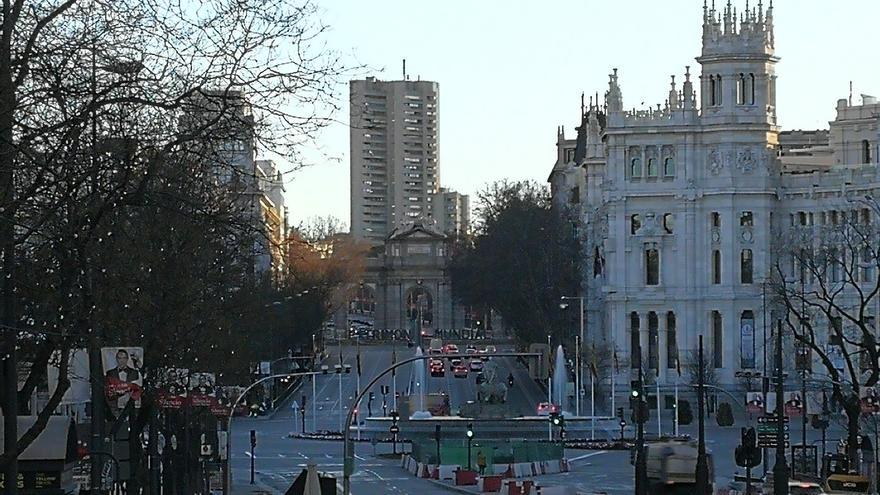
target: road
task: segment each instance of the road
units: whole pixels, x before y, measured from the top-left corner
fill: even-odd
[[[283,405],[272,418],[235,418],[233,430],[233,473],[236,487],[247,487],[249,480],[248,430],[254,429],[259,433],[255,460],[258,484],[283,492],[307,462],[315,462],[321,471],[333,473],[341,480],[342,462],[342,446],[341,442],[291,439],[288,433],[301,431],[299,412],[291,409],[290,403]],[[315,398],[313,402],[311,381],[307,381],[290,399],[301,403],[301,395],[306,394],[306,431],[339,430],[340,422],[354,398],[357,390],[357,362],[355,346],[342,346],[342,362],[352,366],[351,374],[317,376],[315,382]],[[569,450],[566,455],[572,460],[572,472],[543,478],[544,482],[570,484],[586,492],[603,490],[610,494],[633,493],[633,469],[626,451],[589,451]],[[445,493],[444,489],[413,478],[400,467],[398,462],[375,457],[369,443],[357,444],[356,470],[352,478],[353,493]],[[718,428],[713,417],[707,420],[707,448],[713,452],[717,486],[726,486],[740,468],[734,466],[733,451],[740,439],[740,428],[747,420],[738,417],[736,427]],[[513,373],[515,386],[510,392],[508,406],[516,414],[533,415],[536,403],[545,400],[541,387],[528,378],[528,372],[512,358],[494,358],[501,380]],[[402,345],[362,345],[361,350],[361,387],[391,364],[394,351],[400,360],[413,355],[415,351]],[[427,377],[429,392],[447,392],[453,412],[475,397],[476,387],[473,373],[466,378],[454,378],[448,369],[445,377]],[[415,384],[414,365],[403,365],[394,377],[388,375],[376,385],[372,407],[374,415],[382,415],[381,384],[404,395]],[[339,348],[332,348],[324,364],[331,366],[339,362]],[[801,434],[800,421],[793,418],[791,432],[793,440],[799,441]],[[681,431],[697,438],[696,421],[692,425],[682,426]],[[818,440],[820,433],[808,426],[808,442],[813,443]],[[652,411],[652,420],[645,429],[652,437],[656,431],[656,421]],[[672,431],[671,418],[663,418],[663,432]],[[838,439],[841,434],[839,427],[829,432],[829,439]],[[386,405],[389,412],[393,407],[393,394],[389,394]],[[379,452],[389,451],[391,446],[379,445]],[[365,399],[360,410],[365,414],[368,408]],[[829,440],[828,450],[833,451],[835,447]],[[632,436],[629,426],[626,436]]]

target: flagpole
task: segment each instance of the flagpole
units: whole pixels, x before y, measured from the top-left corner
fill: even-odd
[[[655,379],[656,389],[656,396],[657,416],[658,438],[662,437],[661,414],[660,386],[659,381],[659,367],[658,365],[657,375]]]
[[[611,411],[610,415],[616,415],[616,396],[615,389],[616,379],[616,375],[618,372],[618,360],[616,352],[616,346],[613,346],[613,363],[611,377]]]
[[[359,341],[359,334],[357,334],[356,341],[357,364],[356,387],[356,393],[355,397],[360,397],[361,385],[361,359]],[[358,426],[357,433],[357,440],[360,441],[361,439],[361,432],[360,425],[356,425]],[[360,402],[358,402],[355,407],[356,407],[356,412],[359,416],[360,410]]]
[[[595,426],[595,406],[594,408],[595,400],[595,389],[594,385],[595,379],[595,369],[594,366],[591,370],[591,418],[591,440],[594,440]]]
[[[674,423],[674,434],[677,438],[679,434],[679,423],[678,416],[679,412],[678,409],[679,405],[678,400],[678,379],[675,380],[674,397],[675,402]]]

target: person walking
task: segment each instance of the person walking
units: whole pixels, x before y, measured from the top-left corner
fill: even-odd
[[[480,476],[482,476],[485,474],[486,464],[487,460],[485,455],[484,455],[481,450],[477,452],[477,464]]]

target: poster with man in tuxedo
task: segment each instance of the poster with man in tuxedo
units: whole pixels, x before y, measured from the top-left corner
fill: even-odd
[[[210,407],[216,403],[216,396],[215,377],[214,373],[198,372],[190,374],[190,386],[189,395],[192,406]]]
[[[169,368],[163,371],[159,385],[158,398],[160,407],[164,408],[177,409],[182,408],[186,401],[188,394],[188,386],[189,369]]]
[[[143,347],[109,347],[101,349],[102,363],[105,376],[105,393],[111,408],[117,414],[132,400],[134,408],[139,408],[141,404],[141,398],[143,391],[143,374],[141,370],[143,366]]]

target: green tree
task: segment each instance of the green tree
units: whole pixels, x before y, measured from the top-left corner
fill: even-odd
[[[512,182],[503,181],[492,184],[479,193],[476,214],[477,219],[474,236],[459,241],[454,249],[450,270],[456,298],[464,304],[494,308],[512,329],[520,343],[544,342],[548,333],[556,339],[572,337],[572,329],[567,317],[559,308],[561,295],[579,294],[581,267],[581,244],[575,222],[570,221],[567,212],[553,209],[548,188],[533,182]]]

